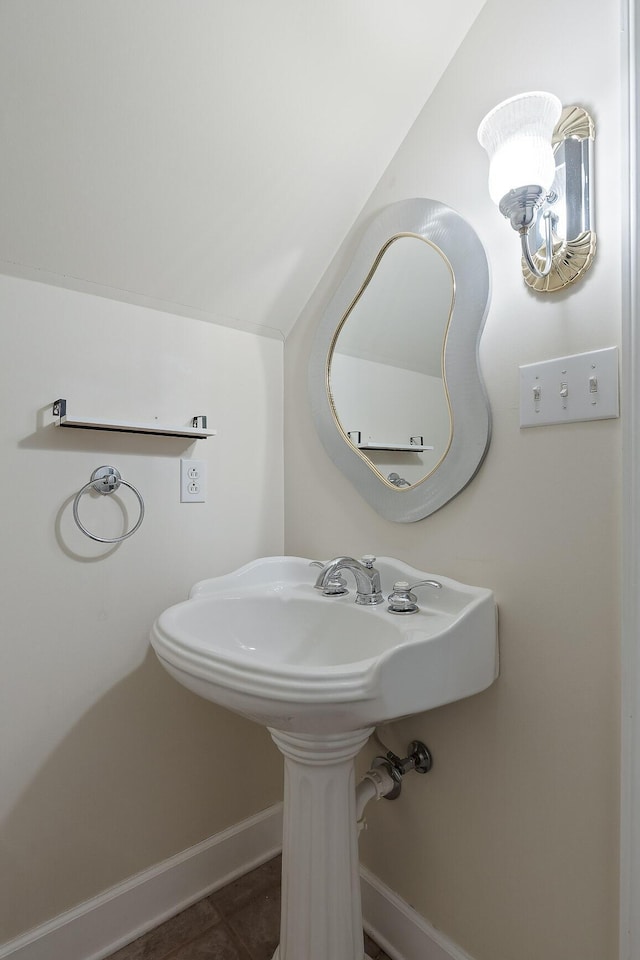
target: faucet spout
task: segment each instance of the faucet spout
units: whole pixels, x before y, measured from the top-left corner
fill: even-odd
[[[335,594],[328,587],[329,583],[334,580],[341,571],[348,571],[352,573],[356,581],[356,603],[363,605],[377,604],[383,602],[379,572],[373,565],[376,558],[371,556],[364,556],[361,562],[351,557],[338,557],[325,564],[318,577],[315,586],[322,591],[323,595],[330,596]]]

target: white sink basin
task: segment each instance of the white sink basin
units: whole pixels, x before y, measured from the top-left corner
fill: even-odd
[[[387,612],[387,603],[365,607],[355,604],[355,584],[346,572],[350,593],[343,597],[324,597],[314,586],[319,571],[306,558],[268,557],[249,564],[232,573],[195,584],[188,599],[162,612],[152,629],[152,644],[162,664],[178,681],[196,693],[273,729],[298,733],[345,733],[420,712],[475,694],[492,684],[498,669],[496,606],[492,592],[414,569],[395,559],[379,558],[375,565],[380,572],[384,596],[389,594],[396,580],[416,581],[430,577],[442,582],[442,589],[424,588],[418,591],[419,613],[399,616]]]
[[[272,737],[284,757],[283,883],[280,945],[272,960],[364,960],[356,820],[355,758],[378,723],[423,711],[480,692],[494,681],[498,668],[496,609],[492,592],[424,573],[387,557],[376,562],[385,596],[397,581],[440,580],[442,589],[425,587],[419,590],[420,612],[398,616],[387,611],[387,604],[356,605],[354,583],[346,597],[324,597],[314,586],[319,571],[303,558],[271,557],[253,562],[230,574],[195,584],[189,599],[164,611],[153,626],[152,643],[161,662],[178,681],[200,695],[269,727]]]

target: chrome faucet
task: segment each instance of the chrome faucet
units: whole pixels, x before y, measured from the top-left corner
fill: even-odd
[[[322,591],[324,596],[336,596],[336,591],[330,586],[335,582],[341,571],[350,571],[355,577],[357,590],[356,597],[356,603],[364,605],[377,604],[383,602],[383,597],[381,592],[380,575],[373,565],[377,558],[366,554],[360,562],[350,557],[339,557],[326,563],[319,574],[315,586]]]

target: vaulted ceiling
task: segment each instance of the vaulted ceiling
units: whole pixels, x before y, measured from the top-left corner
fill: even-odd
[[[286,335],[486,0],[319,0],[55,0],[1,0],[0,17],[0,272],[16,272],[137,302],[244,328]]]

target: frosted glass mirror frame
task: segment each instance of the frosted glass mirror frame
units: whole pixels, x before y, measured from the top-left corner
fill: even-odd
[[[312,412],[319,436],[330,458],[374,509],[385,518],[397,522],[414,522],[434,513],[459,493],[477,473],[489,447],[491,427],[490,409],[481,375],[478,356],[479,342],[489,304],[490,284],[487,256],[477,234],[458,213],[438,201],[420,198],[401,201],[384,208],[369,225],[344,276],[321,318],[312,348],[309,369],[309,387]],[[338,422],[329,393],[328,376],[330,353],[336,332],[360,295],[384,249],[396,238],[408,234],[424,239],[437,248],[451,265],[454,281],[454,302],[443,348],[443,362],[453,426],[451,443],[446,455],[435,469],[421,481],[409,487],[395,487],[382,481],[363,454],[351,442]],[[425,304],[425,319],[429,313]]]

